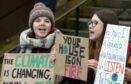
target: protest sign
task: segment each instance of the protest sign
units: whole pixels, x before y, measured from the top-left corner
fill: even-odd
[[[127,52],[129,37],[130,27],[125,26],[115,25],[108,24],[107,27],[105,34],[104,40],[103,43],[100,54],[99,62],[98,64],[97,71],[95,79],[95,83],[93,84],[123,84],[124,75],[125,71],[125,67],[126,61]]]
[[[56,53],[55,71],[55,74],[62,76],[63,76],[71,78],[81,80],[85,80],[86,82],[87,78],[87,68],[88,52],[88,47],[89,41],[88,43],[88,38],[73,36],[67,35],[57,34],[56,37],[55,45]]]
[[[49,62],[49,58],[50,54],[23,54],[5,53],[3,61],[1,77],[2,77],[2,83],[0,84],[53,84],[53,65]]]

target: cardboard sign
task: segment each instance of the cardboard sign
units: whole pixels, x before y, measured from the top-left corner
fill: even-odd
[[[53,84],[53,65],[49,62],[49,58],[50,54],[14,54],[6,53],[3,60],[3,64],[1,76],[2,78],[2,83],[0,84]]]
[[[129,37],[130,27],[117,25],[107,25],[107,29],[105,35],[102,47],[100,54],[99,62],[98,64],[97,71],[96,75],[95,82],[94,84],[123,84],[124,75],[125,71],[126,58],[127,54],[128,43]]]
[[[88,45],[89,47],[88,42],[89,44],[88,39],[88,38],[79,37],[67,35],[57,34],[56,37],[55,45],[57,57],[56,56],[55,69],[55,74],[62,76],[68,77],[71,78],[81,80],[85,80],[86,82],[87,78],[87,68],[88,52]]]

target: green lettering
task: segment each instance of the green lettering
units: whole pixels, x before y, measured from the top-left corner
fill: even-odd
[[[40,61],[39,66],[41,63],[43,68],[47,68],[48,60],[48,56],[40,56]]]
[[[113,43],[109,42],[108,46],[114,48],[121,49],[122,48],[122,44],[120,43]]]
[[[35,84],[45,84],[42,82],[35,82]]]
[[[27,84],[27,81],[24,81],[24,84]]]
[[[22,56],[22,67],[26,67],[25,62],[25,56]]]
[[[15,66],[18,67],[30,67],[34,68],[34,67],[38,68],[42,67],[43,68],[51,68],[54,66],[48,61],[49,57],[50,56],[37,56],[33,55],[31,56],[16,56],[15,61]]]
[[[31,61],[29,65],[31,65],[29,66],[33,68],[36,64],[37,69],[39,67],[38,63],[39,65],[39,61],[38,57],[40,56],[31,56]]]
[[[52,82],[53,81],[49,80],[48,81],[47,80],[45,84],[52,84]]]
[[[19,58],[21,58],[21,56],[16,56],[15,61],[15,66],[17,67],[21,67],[21,62],[20,64]]]

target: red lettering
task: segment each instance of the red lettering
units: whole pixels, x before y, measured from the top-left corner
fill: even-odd
[[[119,73],[120,71],[120,64],[118,63],[116,63],[116,73]]]
[[[125,69],[123,68],[125,68],[124,64],[118,63],[120,62],[115,62],[107,60],[105,63],[104,71],[108,72],[112,72],[119,73],[123,74],[123,73]]]
[[[81,77],[82,69],[80,66],[70,65],[65,65],[65,69],[64,76],[67,77],[74,78],[75,79],[79,79],[80,81]]]
[[[111,72],[114,72],[115,70],[115,62],[110,62],[111,64],[111,69],[113,69],[109,71]]]
[[[105,65],[104,70],[105,71],[109,72],[109,61],[105,61]]]
[[[76,78],[76,73],[75,75],[76,71],[76,67],[74,65],[70,65],[70,70],[69,68],[70,72],[69,70],[69,76],[72,78]]]
[[[65,67],[64,76],[68,77],[69,73],[69,65],[65,65]],[[67,72],[68,72],[68,73],[67,74]]]
[[[117,63],[116,68],[116,72],[119,73],[123,74],[123,73],[125,69],[125,68],[124,64]]]
[[[77,71],[77,79],[81,80],[79,79],[81,79],[82,69],[80,66],[78,66]]]
[[[121,74],[123,74],[125,69],[125,65],[123,64],[121,64],[120,71],[121,69]]]

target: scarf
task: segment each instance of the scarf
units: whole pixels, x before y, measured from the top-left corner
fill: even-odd
[[[53,43],[54,45],[55,37],[56,33],[60,33],[60,31],[59,30],[55,28],[53,33],[50,34],[44,38],[38,39],[34,38],[30,38],[28,35],[30,32],[31,34],[31,29],[30,28],[26,30],[21,33],[20,38],[20,46],[21,48],[20,53],[24,53],[23,52],[27,53],[31,53],[33,47],[34,48],[38,48],[36,47],[41,48],[48,48],[52,47]]]

